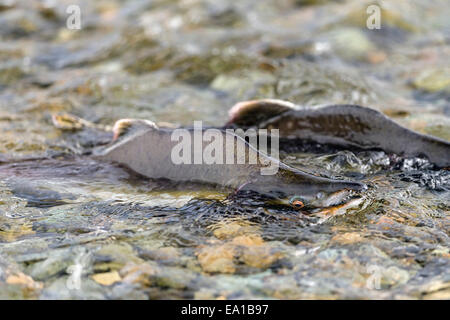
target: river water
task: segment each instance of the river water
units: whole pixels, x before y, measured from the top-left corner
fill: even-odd
[[[303,215],[292,209],[268,205],[259,199],[243,196],[232,200],[224,190],[207,186],[146,180],[120,167],[95,161],[86,154],[93,146],[109,141],[112,135],[94,129],[62,130],[53,127],[51,114],[69,113],[107,127],[122,118],[140,118],[191,126],[194,120],[202,120],[205,125],[224,125],[229,108],[238,101],[261,98],[277,98],[308,106],[337,103],[355,103],[377,109],[409,128],[450,140],[450,9],[446,0],[350,1],[303,0],[215,1],[211,0],[151,1],[30,1],[0,0],[0,298],[11,299],[223,299],[253,298],[286,299],[386,299],[450,299],[450,175],[448,170],[438,170],[422,159],[397,160],[382,152],[323,152],[281,153],[284,161],[303,170],[339,178],[352,177],[372,186],[357,207],[322,218]],[[372,4],[381,9],[380,29],[367,28],[367,8]],[[71,4],[80,9],[80,29],[68,29],[67,19],[72,15],[66,11]]]

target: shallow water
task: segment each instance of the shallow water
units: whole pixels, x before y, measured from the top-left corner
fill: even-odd
[[[330,211],[327,216],[304,215],[290,208],[273,205],[255,195],[241,194],[230,198],[228,190],[208,186],[147,180],[113,164],[96,162],[86,154],[94,145],[109,142],[111,134],[92,129],[62,131],[52,127],[52,113],[68,112],[102,125],[110,125],[120,118],[142,118],[185,125],[201,119],[208,125],[221,125],[226,121],[228,109],[237,101],[258,98],[280,98],[306,105],[356,102],[379,110],[414,130],[450,140],[450,72],[448,62],[450,40],[449,9],[446,1],[384,1],[380,31],[366,29],[366,8],[372,2],[356,1],[239,1],[111,1],[78,1],[82,14],[82,30],[67,30],[65,8],[76,0],[55,2],[0,1],[0,298],[81,298],[85,299],[128,298],[229,298],[450,298],[450,253],[449,249],[450,171],[438,170],[422,159],[400,159],[382,152],[358,152],[318,149],[313,152],[283,152],[282,159],[292,166],[336,178],[352,178],[369,184],[369,191],[351,209]]]

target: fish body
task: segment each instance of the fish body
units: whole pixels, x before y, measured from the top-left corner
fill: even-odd
[[[307,108],[294,105],[288,102],[277,100],[257,100],[253,101],[242,102],[231,108],[229,126],[265,128],[275,128],[279,129],[280,138],[284,138],[311,141],[326,145],[332,145],[347,148],[356,148],[368,150],[380,150],[406,157],[424,157],[439,167],[450,167],[450,143],[446,141],[432,136],[421,134],[400,125],[380,112],[373,109],[356,105],[332,105],[314,108]],[[252,117],[252,114],[259,114],[259,118]]]
[[[139,120],[128,120],[121,122],[128,128],[135,128],[122,135],[120,131],[125,126],[119,122],[115,127],[115,134],[117,138],[111,145],[95,150],[94,155],[97,159],[119,163],[144,176],[154,179],[167,179],[175,181],[191,181],[218,185],[235,189],[239,188],[273,196],[291,196],[299,193],[307,199],[315,198],[319,194],[328,194],[344,189],[349,190],[360,191],[366,188],[364,184],[358,182],[337,180],[316,176],[291,167],[274,158],[259,151],[239,136],[228,131],[214,129],[221,139],[220,147],[223,160],[216,163],[175,163],[174,158],[174,150],[180,142],[173,138],[173,129],[159,128],[155,125],[150,123],[146,124]],[[201,152],[211,143],[201,138],[201,147],[193,147],[189,149],[190,154],[188,158],[192,160],[202,156]],[[192,129],[184,129],[190,140],[194,142],[196,132]],[[230,152],[234,154],[231,162],[226,159]],[[272,174],[267,170],[271,168],[277,168]],[[257,159],[256,163],[251,163],[248,159]],[[238,152],[242,149],[246,152]]]

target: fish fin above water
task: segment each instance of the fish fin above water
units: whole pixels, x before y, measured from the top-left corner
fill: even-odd
[[[86,127],[95,127],[95,124],[92,123],[86,120],[71,114],[65,113],[63,114],[52,114],[52,122],[55,127],[62,130],[68,130],[73,131],[80,130]]]
[[[239,102],[234,105],[229,111],[229,119],[227,126],[251,127],[290,110],[297,109],[296,105],[290,102],[276,99],[263,99],[261,100],[254,100]]]
[[[95,148],[92,152],[93,155],[99,157],[104,157],[110,152],[126,144],[131,141],[138,136],[150,130],[159,130],[158,126],[153,122],[149,120],[139,119],[121,119],[116,122],[112,130],[113,132],[113,139],[108,145]]]
[[[124,137],[133,135],[143,130],[154,129],[158,129],[158,126],[153,122],[149,120],[137,119],[121,119],[115,122],[113,129],[114,136],[112,141],[116,141]]]
[[[342,104],[336,105],[327,105],[316,107],[300,108],[289,102],[278,100],[255,100],[236,104],[230,111],[231,120],[229,124],[246,127],[252,126],[258,128],[275,128],[280,130],[280,137],[305,141],[312,141],[324,145],[333,145],[348,149],[358,148],[368,150],[381,150],[399,155],[403,157],[424,157],[439,167],[448,167],[450,162],[450,142],[414,131],[399,124],[382,113],[374,109],[357,105]]]
[[[330,138],[329,142],[335,142],[334,138],[342,138],[344,147],[346,143],[366,149],[380,149],[386,152],[395,154],[405,157],[424,157],[439,167],[444,167],[449,165],[450,157],[450,143],[440,138],[420,133],[403,126],[390,118],[381,112],[370,108],[357,105],[331,105],[315,109],[296,112],[299,118],[307,118],[309,122],[315,122],[315,134],[325,136],[327,133]],[[296,117],[292,115],[291,119]]]

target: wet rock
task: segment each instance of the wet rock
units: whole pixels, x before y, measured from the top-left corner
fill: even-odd
[[[344,233],[335,235],[331,240],[331,241],[336,242],[340,244],[351,244],[355,243],[360,242],[364,239],[363,238],[359,233],[353,232],[347,232],[349,233]]]
[[[4,256],[10,256],[14,257],[18,256],[27,256],[41,253],[47,251],[49,247],[47,242],[43,239],[35,238],[31,238],[29,239],[24,239],[9,243],[4,243],[0,245],[0,253]]]
[[[96,271],[100,271],[119,270],[128,263],[138,263],[142,261],[141,259],[137,257],[137,254],[129,244],[123,242],[119,243],[110,244],[102,246],[99,250],[95,252],[95,258],[94,258],[96,262],[94,267]]]
[[[5,11],[13,8],[16,7],[17,4],[16,1],[12,1],[8,0],[6,1],[4,1],[0,2],[0,12],[3,11]]]
[[[120,270],[120,274],[123,279],[123,283],[138,284],[148,286],[152,284],[150,277],[156,274],[157,270],[157,266],[152,263],[146,263],[142,264],[128,264]]]
[[[443,170],[437,171],[411,170],[407,170],[409,171],[399,174],[400,179],[403,181],[414,182],[423,187],[425,187],[431,190],[441,191],[445,191],[450,190],[450,172]],[[408,164],[405,165],[408,166]]]
[[[204,248],[200,250],[197,256],[201,266],[204,271],[210,273],[233,273],[236,271],[236,267],[233,261],[235,253],[234,247],[230,246],[219,246],[217,247],[210,247]]]
[[[30,268],[30,274],[33,279],[40,280],[46,280],[54,276],[66,274],[67,268],[74,264],[74,258],[70,250],[63,249],[61,250],[55,251],[46,259],[40,262],[33,264]]]
[[[194,299],[197,300],[211,300],[218,299],[215,293],[214,294],[214,290],[203,289],[194,293]]]
[[[199,84],[206,84],[211,82],[217,75],[227,73],[238,70],[246,69],[251,67],[257,65],[257,61],[241,54],[227,55],[218,55],[213,54],[203,57],[185,57],[174,61],[173,68],[176,69],[176,78],[182,81]]]
[[[163,267],[165,268],[160,268],[158,272],[154,277],[155,284],[159,287],[165,288],[169,288],[181,290],[182,289],[186,289],[190,287],[192,282],[197,278],[197,274],[191,271],[187,271],[179,268],[173,267]]]
[[[293,2],[298,5],[301,6],[318,5],[323,4],[329,2],[329,0],[294,0]]]
[[[114,286],[110,287],[110,292],[108,292],[108,299],[121,300],[149,300],[148,292],[142,291],[138,285],[131,285],[124,283],[116,283]]]
[[[415,89],[422,90],[427,92],[434,93],[440,91],[444,91],[450,94],[450,69],[443,68],[445,69],[431,70],[426,70],[421,73],[413,80],[411,84]]]
[[[32,228],[32,224],[24,220],[21,224],[17,221],[12,224],[12,223],[5,222],[7,223],[0,222],[0,240],[4,241],[5,242],[10,242],[15,241],[28,235],[30,235],[34,234],[34,232]]]
[[[269,96],[273,94],[268,87],[274,84],[275,80],[272,74],[268,72],[249,71],[247,72],[239,72],[236,74],[221,74],[214,78],[210,85],[211,89],[219,90],[232,95],[234,99],[244,100],[248,98],[252,99],[261,96]]]
[[[42,183],[37,184],[26,181],[20,181],[20,179],[16,179],[8,184],[11,189],[11,192],[16,196],[27,200],[27,206],[34,207],[51,207],[65,204],[64,199],[71,200],[75,199],[74,195],[66,193],[60,193],[57,191],[50,189],[50,186],[43,185]]]
[[[242,16],[240,12],[230,4],[224,3],[216,3],[211,1],[207,1],[199,8],[194,8],[190,9],[187,13],[188,16],[195,25],[202,26],[208,25],[217,26],[230,27],[237,26],[242,23]]]
[[[20,272],[15,274],[9,275],[6,279],[6,283],[12,285],[18,285],[23,287],[27,289],[28,290],[38,290],[42,289],[43,285],[42,283],[36,282],[29,276],[26,275]]]
[[[173,261],[178,259],[182,256],[180,250],[174,247],[162,247],[164,248],[160,248],[152,250],[140,250],[139,255],[140,258],[158,261],[166,261],[164,262]]]
[[[427,287],[426,292],[422,297],[423,299],[428,300],[446,300],[450,299],[450,287],[447,283],[439,282],[435,282],[433,283]]]
[[[135,264],[130,263],[119,271],[124,283],[135,284],[144,287],[150,287],[154,286],[163,288],[180,289],[184,289],[188,287],[193,280],[197,277],[196,273],[176,267],[169,267],[167,266],[161,267],[154,263],[145,262],[147,263]]]
[[[273,250],[269,247],[265,246],[260,246],[251,249],[249,248],[244,249],[242,253],[239,258],[239,260],[243,261],[247,266],[255,268],[264,269],[268,268],[283,257],[283,254],[279,252]]]
[[[30,10],[17,9],[5,11],[0,17],[0,22],[3,27],[0,33],[1,36],[9,38],[18,38],[28,36],[44,29],[49,26],[40,17],[37,13]]]
[[[329,69],[323,69],[311,64],[303,63],[293,63],[286,67],[280,69],[277,73],[277,81],[275,88],[278,97],[300,104],[307,105],[311,105],[329,104],[330,100],[336,103],[350,103],[354,104],[367,105],[374,101],[378,95],[378,89],[375,84],[369,84],[355,75],[338,73]]]
[[[0,254],[0,297],[3,299],[33,299],[39,296],[39,294],[43,287],[43,283],[36,281],[28,275],[22,272],[21,266],[11,261],[5,260]]]
[[[12,85],[13,84],[24,77],[26,73],[23,68],[21,61],[19,62],[15,61],[11,61],[10,63],[4,64],[0,63],[0,86]]]
[[[239,270],[238,262],[242,263],[246,266],[251,268],[266,269],[283,257],[283,254],[273,249],[265,243],[261,237],[257,235],[241,235],[233,238],[224,244],[206,247],[202,248],[197,252],[197,256],[203,271],[210,273],[234,273]]]
[[[60,299],[61,300],[85,299],[100,300],[106,299],[108,297],[104,291],[105,287],[99,284],[88,278],[87,279],[83,278],[80,283],[81,284],[79,289],[70,289],[67,285],[67,277],[61,277],[51,282],[45,287],[40,296],[41,299],[48,300]]]
[[[245,220],[235,219],[224,219],[224,220],[210,226],[209,228],[213,230],[213,235],[217,238],[222,240],[232,238],[243,235],[248,234],[255,234],[258,230],[257,225],[251,223]]]
[[[381,288],[390,288],[394,286],[399,286],[404,284],[408,282],[410,275],[408,271],[395,267],[391,267],[387,268],[383,268],[381,272],[381,278],[380,282]]]
[[[409,258],[413,258],[423,251],[418,247],[414,245],[410,245],[408,246],[401,246],[395,247],[392,251],[391,256],[395,258],[404,258],[402,259]]]
[[[97,273],[91,276],[92,279],[97,283],[106,286],[108,286],[120,281],[121,281],[121,277],[117,271],[111,271],[113,272]]]
[[[114,53],[113,51],[120,41],[119,35],[115,34],[108,35],[97,38],[91,42],[72,43],[68,46],[55,45],[44,48],[40,55],[36,57],[36,62],[44,64],[55,69],[59,69],[93,63],[99,62],[107,58]]]
[[[330,44],[330,48],[342,57],[347,60],[353,62],[356,60],[363,61],[367,61],[371,55],[373,60],[373,52],[376,51],[376,47],[365,34],[364,32],[359,29],[355,28],[345,28],[332,31],[328,36]]]

